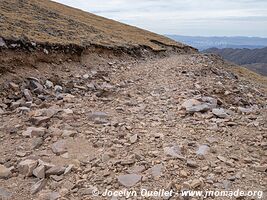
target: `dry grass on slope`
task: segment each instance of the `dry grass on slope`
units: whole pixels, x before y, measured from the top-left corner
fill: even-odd
[[[0,37],[7,39],[24,39],[41,43],[45,43],[66,45],[73,44],[81,46],[89,46],[90,44],[111,47],[135,47],[144,46],[152,48],[154,50],[165,50],[166,46],[175,46],[181,48],[186,47],[186,45],[181,44],[163,36],[131,26],[124,24],[89,13],[54,2],[46,0],[0,0]]]

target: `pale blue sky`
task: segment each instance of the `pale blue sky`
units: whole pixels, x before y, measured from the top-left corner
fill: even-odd
[[[155,32],[162,34],[172,34],[198,36],[254,36],[267,37],[267,0],[132,0],[55,0],[55,1],[93,13],[99,15],[132,25],[136,26]]]

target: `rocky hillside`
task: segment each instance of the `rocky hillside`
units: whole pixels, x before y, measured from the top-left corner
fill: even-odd
[[[183,48],[187,46],[174,41],[165,37],[131,26],[101,17],[89,13],[47,0],[0,0],[0,7],[1,14],[0,19],[0,37],[1,37],[7,40],[22,40],[25,42],[35,42],[44,44],[75,45],[84,47],[92,45],[97,45],[109,47],[129,47],[127,48],[146,47],[155,50],[166,50],[167,47],[174,47]]]
[[[223,58],[227,60],[235,63],[241,65],[243,65],[249,69],[263,75],[267,76],[267,66],[266,68],[267,60],[267,46],[266,48],[258,49],[240,49],[224,48],[226,49],[211,48],[204,51],[206,53],[213,53],[219,55]]]

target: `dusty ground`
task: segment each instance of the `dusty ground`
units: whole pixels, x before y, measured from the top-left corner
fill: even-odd
[[[267,135],[266,118],[266,85],[240,79],[228,69],[225,63],[212,56],[194,54],[190,55],[175,55],[165,58],[150,59],[139,61],[134,59],[120,60],[114,58],[109,60],[99,57],[84,58],[83,63],[70,61],[59,64],[40,63],[34,68],[17,68],[16,72],[3,75],[1,104],[0,143],[0,163],[10,170],[10,174],[0,180],[0,197],[13,200],[44,199],[127,199],[123,197],[114,198],[100,196],[105,190],[116,191],[126,189],[139,191],[143,188],[154,190],[164,189],[179,192],[183,190],[253,190],[266,192],[261,199],[266,199],[267,178],[266,141]],[[191,99],[199,99],[203,97],[212,97],[218,101],[217,106],[227,112],[227,116],[220,118],[210,111],[189,113],[181,106],[185,101]],[[21,160],[32,160],[42,166],[42,160],[64,170],[54,170],[49,176],[47,172],[49,166],[45,165],[47,169],[44,179],[31,175],[27,176],[20,166]],[[42,86],[46,85],[37,95],[29,85],[33,79],[27,81],[26,77],[35,77]],[[67,149],[57,155],[52,150],[52,145],[60,140]],[[32,138],[25,135],[28,127],[44,127],[44,132],[33,133]],[[33,95],[32,104],[26,103],[24,88],[28,88]],[[36,119],[40,116],[48,116],[44,123],[36,124]],[[36,190],[32,190],[32,186],[39,180],[44,184]],[[161,197],[157,199],[191,199],[177,196]],[[97,189],[101,194],[96,197],[91,194]],[[45,83],[49,79],[54,85],[50,88]],[[207,199],[230,199],[227,197],[211,197]],[[128,199],[147,199],[139,195]],[[258,199],[249,197],[239,197],[234,199]],[[66,167],[72,168],[66,175]],[[130,178],[123,175],[132,174]],[[62,89],[55,85],[60,85]]]

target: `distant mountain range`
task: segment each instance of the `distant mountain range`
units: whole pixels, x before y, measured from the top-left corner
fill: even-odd
[[[224,48],[226,49],[211,48],[203,51],[203,52],[208,53],[213,53],[219,55],[225,59],[229,61],[233,62],[237,64],[242,65],[247,68],[260,74],[267,76],[267,47],[259,49],[242,49]]]
[[[206,49],[215,47],[220,49],[225,48],[237,48],[241,49],[245,48],[252,49],[258,48],[262,48],[267,46],[267,38],[253,37],[212,37],[192,36],[171,35],[165,35],[167,36],[174,40],[179,41],[194,47],[200,50],[201,51]]]
[[[219,55],[223,58],[227,60],[243,66],[253,71],[262,75],[267,76],[267,38],[253,37],[212,37],[192,36],[170,35],[166,35],[170,38],[183,43],[187,44],[196,48],[205,53],[213,53]]]

